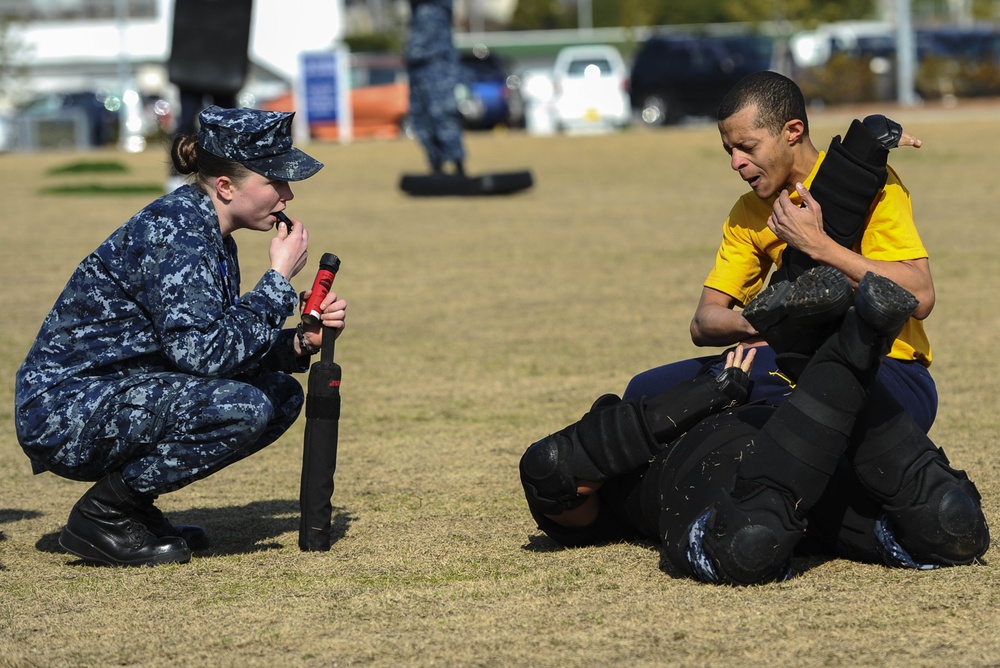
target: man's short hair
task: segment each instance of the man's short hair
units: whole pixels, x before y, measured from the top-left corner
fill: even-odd
[[[749,106],[756,105],[758,110],[756,127],[765,128],[774,135],[778,135],[789,121],[797,119],[804,123],[804,134],[808,136],[809,130],[804,97],[798,85],[790,79],[773,71],[760,71],[747,76],[735,84],[725,96],[718,109],[717,120],[721,122]]]

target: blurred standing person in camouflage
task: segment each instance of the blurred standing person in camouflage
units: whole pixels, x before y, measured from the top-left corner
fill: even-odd
[[[201,113],[199,134],[175,138],[170,157],[181,174],[195,174],[194,182],[158,199],[129,219],[78,266],[45,321],[16,378],[16,427],[19,441],[37,473],[48,471],[69,479],[96,482],[74,506],[59,539],[62,546],[88,563],[127,566],[189,561],[191,550],[208,547],[207,535],[199,526],[174,527],[153,504],[157,496],[202,479],[272,443],[294,423],[303,403],[302,385],[288,373],[305,371],[323,341],[321,327],[281,329],[286,318],[294,313],[298,297],[289,281],[306,265],[308,233],[299,221],[278,224],[277,215],[293,197],[289,183],[313,176],[323,165],[291,145],[291,113],[210,107]],[[241,295],[237,247],[231,233],[241,229],[267,232],[277,227],[269,246],[270,266],[251,291]],[[322,325],[342,331],[347,304],[332,291],[322,303]]]
[[[444,174],[444,164],[453,163],[455,176],[464,176],[464,150],[462,142],[462,128],[455,95],[459,74],[458,56],[452,40],[453,0],[410,0],[411,12],[410,28],[404,51],[410,90],[410,117],[414,131],[427,153],[428,160],[434,174]]]

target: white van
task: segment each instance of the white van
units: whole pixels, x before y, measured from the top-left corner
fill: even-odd
[[[628,70],[618,50],[609,44],[565,47],[557,56],[553,70],[554,96],[554,113],[556,126],[567,131],[620,128],[626,127],[631,121],[631,112],[628,91]]]

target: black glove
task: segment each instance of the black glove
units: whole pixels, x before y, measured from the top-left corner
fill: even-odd
[[[718,389],[733,401],[733,405],[742,405],[747,401],[749,394],[749,388],[750,380],[748,374],[739,367],[733,367],[724,368],[717,378]]]
[[[894,121],[881,114],[867,116],[862,122],[867,129],[872,132],[875,137],[885,149],[892,149],[897,147],[902,134],[902,126]]]

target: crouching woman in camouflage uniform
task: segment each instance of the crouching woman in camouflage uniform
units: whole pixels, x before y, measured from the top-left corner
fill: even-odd
[[[128,220],[79,265],[46,319],[16,378],[16,430],[36,474],[47,470],[69,479],[96,482],[73,507],[59,543],[86,562],[114,565],[149,565],[189,561],[191,550],[206,547],[209,541],[201,527],[174,527],[153,504],[157,496],[202,479],[272,443],[294,423],[303,403],[302,385],[288,373],[305,371],[322,338],[322,328],[281,329],[286,318],[294,313],[298,297],[290,281],[307,263],[307,231],[295,220],[290,230],[275,217],[294,196],[288,183],[313,176],[323,165],[291,145],[291,114],[211,107],[201,113],[198,137],[178,137],[170,154],[179,173],[196,175],[192,183],[161,197]],[[240,274],[233,232],[242,229],[265,232],[277,228],[269,246],[270,267],[251,290],[240,295]],[[332,292],[323,301],[322,325],[342,331],[347,303]]]

